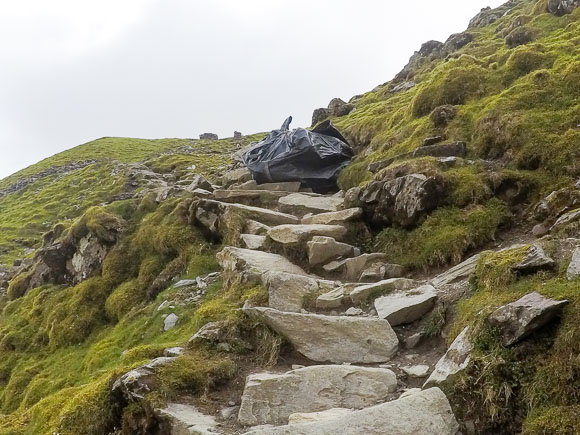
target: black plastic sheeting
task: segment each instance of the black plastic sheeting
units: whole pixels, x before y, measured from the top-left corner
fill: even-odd
[[[312,188],[316,192],[327,192],[336,189],[336,181],[341,170],[349,164],[354,153],[347,141],[333,125],[330,121],[325,121],[311,131],[301,128],[293,130],[288,129],[293,117],[289,117],[279,130],[274,130],[264,139],[251,148],[242,155],[242,160],[251,172],[255,181],[259,184],[275,182],[296,181],[301,181],[303,186]]]

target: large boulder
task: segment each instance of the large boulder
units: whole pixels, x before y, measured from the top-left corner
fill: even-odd
[[[314,314],[287,313],[269,308],[249,308],[244,310],[248,314],[256,317],[265,323],[271,328],[288,339],[298,352],[310,359],[318,362],[347,363],[379,363],[388,361],[396,354],[398,347],[398,338],[387,321],[376,318],[369,318],[338,316],[329,316]]]
[[[336,117],[346,116],[355,109],[355,105],[351,103],[345,103],[342,99],[338,98],[333,98],[330,102],[327,108],[321,108],[317,109],[313,112],[312,121],[312,126],[316,125],[331,116]]]
[[[577,7],[580,7],[580,0],[548,0],[547,9],[550,13],[556,16],[561,16],[572,13]]]
[[[306,422],[306,415],[302,414],[300,419],[304,423],[292,423],[288,425],[276,427],[270,426],[257,427],[244,435],[329,435],[333,434],[350,435],[407,435],[411,434],[432,435],[455,435],[459,427],[448,400],[443,392],[438,388],[432,388],[427,390],[415,392],[397,400],[354,411],[334,410],[323,412]]]
[[[172,363],[177,359],[174,357],[159,357],[144,365],[138,367],[128,372],[117,379],[112,386],[112,391],[121,393],[128,401],[142,400],[146,394],[150,393],[156,389],[159,381],[157,375],[160,368]]]
[[[380,227],[395,224],[408,228],[416,225],[421,218],[441,204],[444,198],[444,188],[442,182],[434,177],[428,177],[422,174],[410,174],[386,182],[378,181],[373,181],[367,184],[359,198],[365,214],[372,224]]]
[[[434,370],[423,386],[425,388],[452,381],[453,378],[467,367],[471,359],[471,353],[473,350],[473,345],[469,336],[469,328],[465,328],[455,339],[443,357],[437,363]]]
[[[433,308],[437,297],[437,291],[432,285],[424,285],[413,289],[393,292],[378,298],[374,301],[374,305],[379,317],[387,320],[393,326],[404,324],[411,323],[419,319]]]
[[[537,292],[533,292],[514,302],[499,308],[488,317],[487,323],[502,330],[503,344],[507,346],[514,344],[521,340],[559,315],[568,301],[564,300],[558,301],[546,298]]]
[[[307,367],[281,374],[261,373],[248,376],[242,398],[238,419],[242,425],[249,426],[264,424],[287,424],[290,414],[317,412],[339,407],[344,408],[361,409],[387,400],[397,387],[397,376],[389,369],[336,365],[320,365]]]
[[[249,282],[253,282],[260,283],[264,274],[268,272],[281,272],[305,276],[306,272],[283,257],[279,255],[266,252],[234,247],[226,247],[216,255],[217,260],[224,271],[224,277],[226,282],[230,282],[239,281],[244,283]]]

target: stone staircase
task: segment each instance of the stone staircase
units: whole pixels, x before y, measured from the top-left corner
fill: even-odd
[[[382,253],[367,253],[359,246],[362,208],[345,209],[343,195],[321,195],[300,191],[297,182],[257,186],[251,181],[225,189],[216,189],[212,195],[196,202],[193,212],[197,224],[228,244],[217,256],[226,284],[234,282],[263,284],[269,291],[269,307],[245,306],[243,311],[286,338],[297,353],[306,358],[308,365],[283,372],[284,366],[277,366],[272,372],[251,374],[247,379],[238,414],[239,433],[258,434],[456,434],[458,425],[445,396],[437,386],[425,390],[409,388],[422,384],[446,349],[434,346],[426,357],[400,344],[410,329],[434,307],[440,291],[426,281],[417,281],[406,276],[403,266],[388,263]],[[193,433],[220,433],[217,426],[206,431]]]

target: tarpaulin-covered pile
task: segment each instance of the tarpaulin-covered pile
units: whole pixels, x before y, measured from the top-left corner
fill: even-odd
[[[274,130],[264,139],[243,154],[242,160],[251,172],[255,181],[259,184],[274,182],[295,181],[301,181],[305,187],[309,187],[318,192],[331,190],[336,188],[336,180],[341,170],[348,165],[354,154],[346,140],[334,126],[328,121],[321,124],[311,131],[301,128],[293,130],[288,129],[293,117],[289,117],[279,130]]]

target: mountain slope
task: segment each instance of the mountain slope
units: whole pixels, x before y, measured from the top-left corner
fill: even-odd
[[[347,241],[368,253],[378,253],[384,263],[401,265],[406,277],[422,283],[480,251],[472,274],[441,288],[436,308],[409,326],[394,328],[403,342],[416,332],[423,340],[417,351],[401,349],[392,366],[404,363],[406,355],[432,366],[464,328],[469,326],[474,349],[466,370],[442,386],[465,433],[572,433],[579,431],[580,311],[579,280],[566,275],[579,238],[580,172],[580,9],[574,1],[521,0],[478,14],[464,33],[451,36],[446,43],[426,42],[395,79],[351,100],[344,112],[326,109],[315,120],[329,116],[358,152],[337,183],[346,192],[344,203],[363,209],[360,221],[348,223]],[[143,139],[103,138],[61,153],[0,181],[0,434],[172,433],[158,411],[173,402],[193,405],[219,417],[221,406],[231,401],[238,403],[247,373],[287,370],[294,363],[311,366],[312,361],[296,353],[289,338],[254,316],[245,316],[238,307],[273,305],[271,282],[261,278],[242,282],[246,269],[228,270],[220,253],[222,274],[215,255],[226,245],[241,246],[240,233],[247,228],[248,217],[298,223],[305,210],[279,205],[280,192],[237,190],[246,177],[230,154],[263,136],[259,134],[236,140]],[[557,300],[568,300],[560,321],[552,322],[515,346],[503,345],[499,330],[489,327],[486,319],[496,309],[534,291]],[[122,375],[172,353],[174,347],[184,347],[176,360],[155,370],[150,391],[133,395],[117,385]],[[556,265],[526,273],[515,271],[532,245],[540,245]],[[305,246],[282,247],[270,236],[259,249],[280,253],[308,270]],[[211,199],[290,212],[283,216],[213,205]],[[209,345],[189,338],[216,320],[222,327]],[[317,312],[317,292],[302,299],[304,311]],[[224,433],[241,433],[241,426],[227,417],[221,422]],[[388,201],[384,186],[399,186],[409,183]],[[361,301],[356,306],[372,317],[373,302]],[[420,386],[404,374],[398,386]],[[368,200],[378,190],[387,206]],[[392,213],[405,198],[405,213]],[[339,201],[331,196],[316,199],[322,203]],[[421,196],[414,182],[430,194]],[[440,143],[450,144],[442,156]]]

